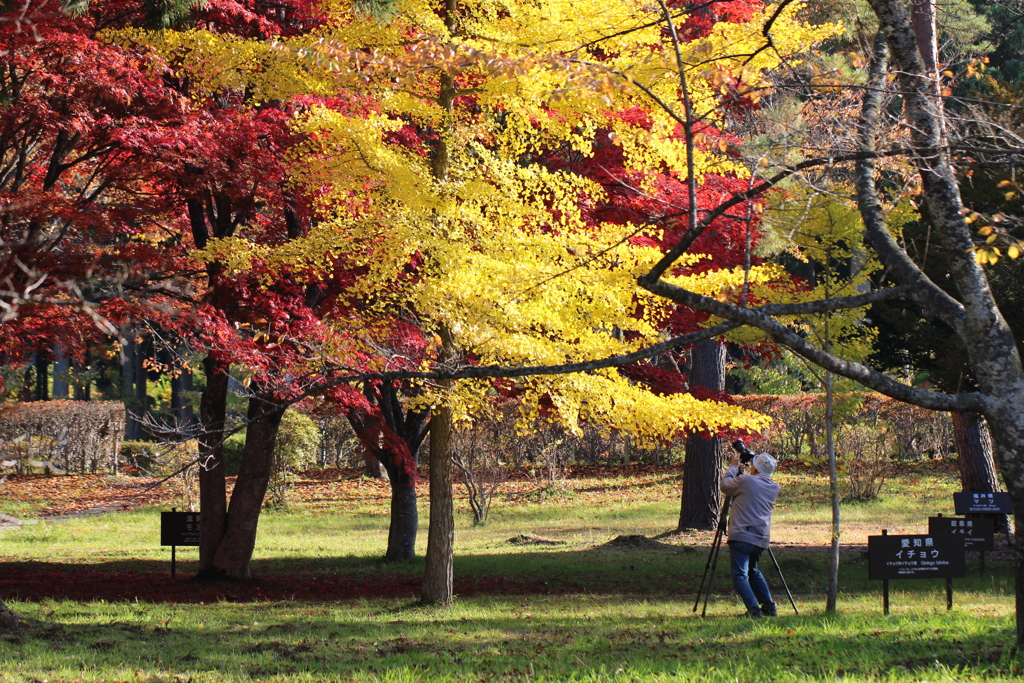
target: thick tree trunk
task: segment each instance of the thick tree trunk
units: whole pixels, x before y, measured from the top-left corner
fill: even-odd
[[[724,458],[721,440],[717,437],[705,438],[698,434],[691,434],[687,439],[684,466],[682,495],[678,530],[692,529],[714,530],[718,523],[722,500],[719,481]],[[698,343],[694,348],[690,380],[690,385],[719,390],[724,390],[726,347],[710,339]]]
[[[200,529],[199,565],[198,575],[203,578],[209,575],[214,556],[224,536],[227,511],[225,472],[223,460],[223,446],[229,371],[229,364],[207,356],[203,362],[206,380],[206,387],[202,395],[200,409],[201,435],[199,441],[200,468],[199,477],[201,522]]]
[[[416,459],[422,437],[417,430],[423,419],[402,418],[396,398],[393,406],[386,400],[392,410],[381,409],[382,416],[390,415],[390,421],[379,415],[369,415],[353,411],[348,414],[349,422],[367,452],[366,458],[375,462],[387,471],[391,492],[391,503],[389,533],[385,559],[392,561],[408,560],[415,557],[415,547],[418,529],[417,495],[414,476]],[[395,451],[400,446],[399,440],[404,443],[409,456]],[[408,468],[408,458],[412,459],[412,467]]]
[[[377,409],[369,412],[352,409],[346,414],[349,422],[366,452],[366,463],[373,462],[386,470],[391,488],[391,512],[386,560],[396,561],[415,558],[415,547],[418,530],[417,494],[415,487],[418,451],[425,435],[424,424],[428,414],[424,411],[404,411],[398,396],[398,389],[394,384],[367,385],[363,388],[368,400]]]
[[[210,575],[239,580],[251,578],[250,563],[255,544],[259,517],[272,471],[274,449],[283,411],[277,410],[270,395],[257,390],[249,402],[246,442],[242,465],[231,496],[225,532],[207,572]]]
[[[430,504],[428,542],[426,556],[426,568],[422,590],[422,602],[428,604],[451,604],[453,596],[454,511],[452,490],[453,468],[451,453],[452,413],[449,407],[440,407],[435,410],[431,419],[430,438],[429,487]]]
[[[75,400],[91,400],[91,390],[92,382],[84,382],[79,380],[78,373],[80,369],[77,363],[73,363],[72,368],[73,376],[75,380],[73,384],[73,393],[72,398]],[[94,356],[90,348],[87,347],[84,360],[87,367],[90,363],[90,358]],[[98,389],[103,381],[109,383],[109,380],[95,379]],[[103,362],[95,359],[92,362],[100,364]]]
[[[415,557],[415,548],[418,525],[417,493],[414,479],[403,466],[387,467],[391,490],[391,504],[388,542],[385,559],[391,561],[409,560]]]
[[[966,492],[995,492],[1001,490],[996,472],[990,436],[981,416],[975,413],[955,413],[951,414],[953,426],[954,438],[957,448],[962,489]]]
[[[1008,392],[998,403],[996,411],[987,416],[991,432],[995,455],[1008,490],[1014,511],[1014,529],[1019,528],[1018,522],[1024,509],[1024,459],[1021,455],[1024,451],[1024,370],[1015,377],[1007,379]],[[1018,649],[1024,647],[1024,535],[1015,533],[1015,596],[1016,618],[1016,645]]]
[[[976,413],[955,413],[951,414],[954,436],[957,449],[962,491],[974,493],[985,493],[1001,491],[994,460],[992,441],[982,416]],[[997,532],[1009,533],[1009,521],[1006,515],[997,515],[994,519]]]

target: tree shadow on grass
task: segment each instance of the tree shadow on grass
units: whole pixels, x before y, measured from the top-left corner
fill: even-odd
[[[278,601],[285,600],[317,602],[368,599],[417,599],[420,593],[424,563],[422,558],[395,564],[363,556],[318,557],[254,560],[252,581],[226,582],[195,581],[195,551],[178,563],[176,579],[170,577],[170,561],[121,560],[82,564],[30,561],[4,563],[0,578],[0,598],[33,601],[52,599],[163,602],[174,603]],[[608,544],[587,549],[531,548],[508,552],[456,556],[454,589],[457,596],[557,595],[580,594],[658,598],[682,598],[697,594],[710,549],[652,544]],[[828,548],[778,548],[774,551],[791,592],[798,595],[822,594],[826,589]],[[955,590],[1010,593],[1012,585],[1012,567],[1009,559],[988,559],[985,575],[978,573],[976,562],[969,563],[969,577],[955,580]],[[841,564],[841,589],[847,593],[880,593],[881,583],[867,579],[867,561],[857,552],[847,552]],[[916,593],[933,592],[944,595],[943,580],[894,581],[894,590]],[[713,578],[713,595],[731,595],[727,551],[722,552]],[[776,595],[785,595],[777,573],[765,556],[761,566]]]

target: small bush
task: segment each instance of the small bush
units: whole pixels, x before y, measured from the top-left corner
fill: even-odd
[[[199,466],[197,461],[198,455],[198,442],[194,440],[185,443],[177,444],[165,444],[161,446],[161,461],[164,476],[175,475],[169,479],[166,485],[170,488],[173,502],[188,511],[195,511],[199,509]]]
[[[119,454],[122,465],[122,472],[126,474],[143,475],[153,474],[159,469],[160,451],[161,445],[155,442],[139,441],[122,441]]]
[[[266,507],[282,509],[287,507],[287,494],[294,479],[294,472],[315,465],[320,444],[321,435],[317,423],[307,415],[294,411],[285,411],[275,445],[272,472],[267,492]]]
[[[840,472],[846,477],[848,488],[845,500],[864,501],[877,498],[886,480],[893,472],[892,457],[897,448],[895,435],[888,428],[881,426],[873,428],[866,426],[857,425],[843,428],[837,437],[837,449],[841,457],[839,461]]]
[[[245,445],[246,439],[244,431],[230,435],[225,441],[223,445],[223,458],[226,476],[237,476],[240,470],[244,455]]]

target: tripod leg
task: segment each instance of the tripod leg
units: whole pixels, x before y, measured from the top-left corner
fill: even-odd
[[[779,575],[788,597],[796,615],[799,615],[799,613],[792,595],[781,570],[781,568],[770,546],[769,546],[767,550]]]
[[[704,601],[701,616],[705,617],[709,600],[711,594],[714,575],[721,546],[720,542],[718,546],[714,550],[713,560],[707,584],[707,589],[704,595]]]
[[[706,585],[708,586],[708,592],[710,595],[710,582],[708,581],[709,573],[713,573],[714,567],[717,563],[717,556],[721,545],[721,541],[727,528],[727,519],[731,501],[731,497],[727,497],[724,502],[715,536],[710,550],[692,612],[696,612]],[[702,612],[702,617],[706,612],[707,599],[705,600],[704,612]]]
[[[720,525],[716,532],[712,545],[709,552],[704,571],[692,611],[696,612],[701,600],[710,572],[713,571],[712,566],[717,561],[717,554],[720,547],[722,535],[722,529]]]

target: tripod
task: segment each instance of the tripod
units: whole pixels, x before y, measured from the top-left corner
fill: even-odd
[[[701,616],[706,616],[707,605],[710,597],[713,579],[723,538],[728,527],[728,517],[731,505],[732,497],[726,497],[714,539],[711,547],[695,603],[692,611],[696,612],[703,593],[704,601]],[[799,615],[795,602],[783,575],[779,564],[770,546],[768,546],[768,553],[778,573],[795,613]]]

